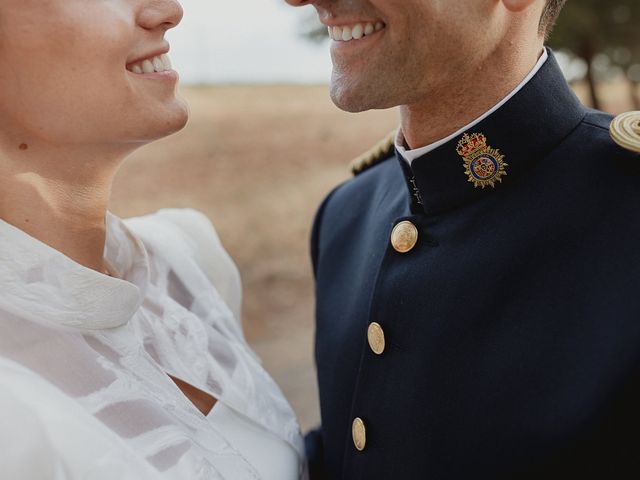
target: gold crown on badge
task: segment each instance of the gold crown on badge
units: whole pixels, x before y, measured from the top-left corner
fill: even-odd
[[[479,187],[484,189],[487,186],[494,188],[497,182],[502,182],[502,177],[507,175],[505,168],[509,165],[504,162],[504,155],[500,154],[499,150],[488,146],[486,137],[481,133],[474,133],[470,135],[465,133],[457,146],[457,152],[464,160],[465,173],[469,182],[473,183],[475,188]]]

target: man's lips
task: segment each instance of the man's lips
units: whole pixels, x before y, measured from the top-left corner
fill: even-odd
[[[371,35],[384,29],[387,26],[381,21],[374,21],[370,22],[364,22],[349,24],[344,24],[340,26],[327,26],[329,35],[332,40],[344,42],[355,40],[360,40],[365,37]]]

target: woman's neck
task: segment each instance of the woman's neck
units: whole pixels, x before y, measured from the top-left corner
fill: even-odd
[[[36,148],[24,148],[24,144],[22,149],[18,148],[8,153],[5,147],[0,152],[0,218],[62,253],[83,266],[102,272],[106,271],[103,257],[106,238],[105,216],[108,205],[112,182],[122,158],[112,155],[96,155],[86,151],[72,151],[68,149],[48,149],[38,152]]]

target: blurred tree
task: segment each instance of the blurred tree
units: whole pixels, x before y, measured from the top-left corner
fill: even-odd
[[[629,80],[632,100],[636,108],[640,110],[640,98],[637,87],[640,83],[640,0],[568,0],[549,42],[553,48],[569,50],[574,55],[584,60],[587,66],[586,78],[590,89],[592,103],[595,108],[600,108],[601,103],[597,93],[598,63],[605,67],[617,66],[623,70]],[[602,55],[606,55],[603,62]]]
[[[301,30],[302,35],[313,41],[321,41],[328,38],[328,29],[319,20],[315,9],[307,9],[304,13],[301,18],[302,21]]]
[[[329,33],[326,27],[321,23],[315,10],[311,8],[305,10],[301,17],[302,21],[302,34],[309,39],[318,42],[324,40],[325,38],[329,38]]]

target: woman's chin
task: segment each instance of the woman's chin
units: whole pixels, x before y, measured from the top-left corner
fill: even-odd
[[[152,141],[160,139],[175,133],[183,129],[188,122],[190,114],[189,107],[186,101],[181,97],[177,97],[172,105],[168,108],[163,109],[162,112],[158,112],[148,116],[145,120],[141,120],[139,125],[143,127],[142,137],[148,141]]]
[[[166,135],[170,135],[179,131],[183,129],[187,124],[190,116],[190,112],[188,103],[180,97],[177,99],[180,104],[180,106],[175,113],[171,117],[167,117],[167,124],[168,130]]]

